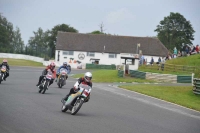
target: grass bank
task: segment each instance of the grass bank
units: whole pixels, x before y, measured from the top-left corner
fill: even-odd
[[[156,64],[152,66],[146,66],[144,65],[139,67],[139,71],[147,72],[158,73],[166,74],[183,75],[192,75],[190,74],[195,73],[195,77],[198,78],[200,78],[200,71],[199,67],[200,61],[200,54],[195,54],[197,55],[193,55],[185,57],[179,57],[174,59],[168,60],[167,60],[165,64],[169,66],[171,65],[172,66],[177,66],[171,69],[169,68],[164,69],[164,71],[158,70],[158,68]],[[194,67],[198,68],[194,71],[192,72],[191,70],[190,72],[186,70],[187,71],[183,71],[179,68],[183,66],[184,67],[188,67],[189,70],[189,67]],[[176,68],[178,69],[173,69]]]
[[[135,82],[142,83],[147,82],[151,83],[156,81],[141,79],[129,77],[118,77],[118,71],[116,70],[92,70],[93,77],[92,81],[95,82],[105,82],[109,83],[116,82],[125,82],[130,83]],[[83,76],[83,74],[78,74],[76,75],[72,76],[75,78],[77,78]]]
[[[141,85],[123,86],[119,86],[122,88],[126,89],[140,93],[154,97],[160,99],[174,103],[180,105],[185,106],[185,107],[199,111],[200,111],[200,95],[195,95],[192,90],[192,86],[171,86],[153,85],[147,85],[141,84]]]
[[[43,65],[43,64],[38,62],[27,60],[22,59],[18,59],[6,58],[8,61],[9,66],[29,66],[38,67],[42,67]],[[0,62],[2,62],[4,58],[0,58]]]

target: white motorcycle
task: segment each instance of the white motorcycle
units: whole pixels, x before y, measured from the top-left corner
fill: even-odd
[[[83,84],[80,84],[79,87],[79,89],[77,93],[73,94],[72,94],[68,97],[67,101],[64,102],[61,109],[63,111],[61,112],[65,112],[69,109],[71,111],[71,115],[75,115],[80,109],[85,101],[88,100],[91,90],[91,87],[87,85]]]
[[[39,86],[39,93],[43,92],[42,93],[43,95],[46,91],[46,89],[47,91],[51,80],[53,77],[53,75],[51,71],[49,70],[48,70],[46,75],[44,75],[40,85]]]

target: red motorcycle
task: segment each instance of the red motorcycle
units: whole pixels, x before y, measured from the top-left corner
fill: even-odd
[[[40,85],[38,86],[39,88],[39,93],[45,94],[43,93],[47,92],[45,91],[48,90],[50,82],[53,77],[53,75],[51,71],[49,70],[48,70],[46,75],[44,75]]]

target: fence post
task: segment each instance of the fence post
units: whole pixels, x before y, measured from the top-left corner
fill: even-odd
[[[190,79],[192,79],[191,84],[192,82],[192,86],[193,86],[194,74],[193,72],[192,74],[192,78]]]

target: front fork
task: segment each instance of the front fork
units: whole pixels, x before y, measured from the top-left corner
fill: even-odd
[[[1,76],[2,74],[1,80],[3,81],[5,75],[3,74],[5,73],[0,73]]]

